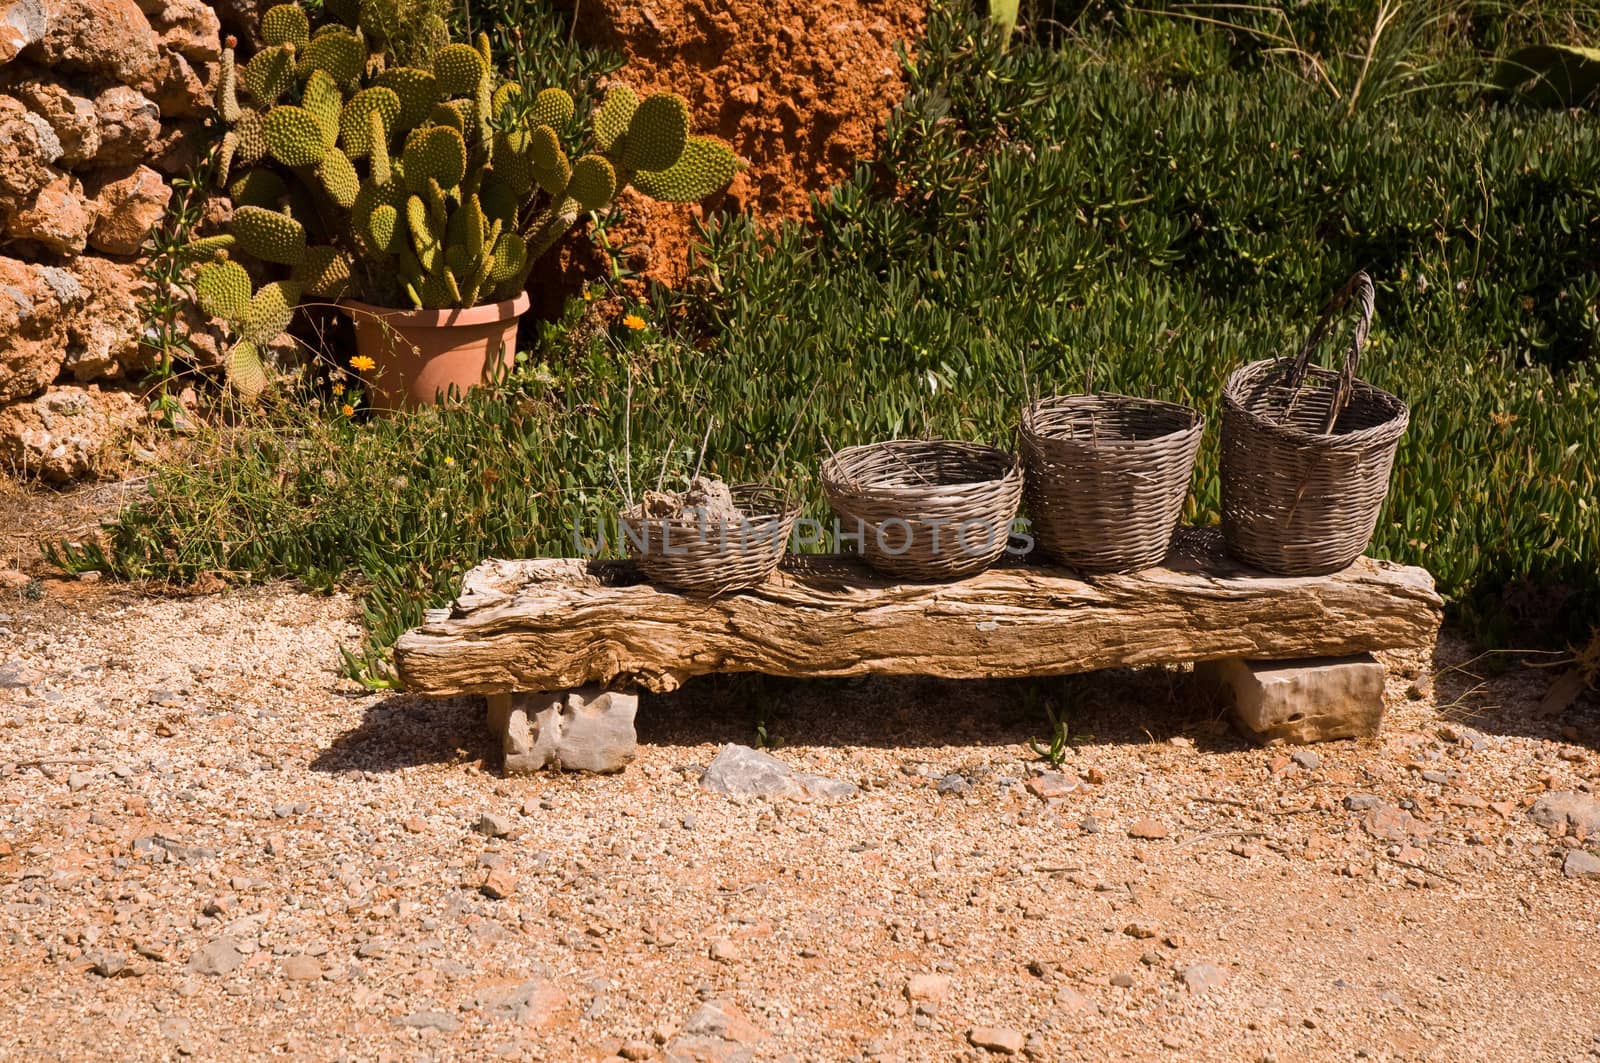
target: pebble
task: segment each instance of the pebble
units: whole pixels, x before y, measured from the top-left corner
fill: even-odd
[[[1078,788],[1079,783],[1077,779],[1058,772],[1049,771],[1036,774],[1027,781],[1026,788],[1037,797],[1046,801],[1065,797]]]
[[[282,970],[285,978],[290,981],[303,982],[314,981],[320,979],[322,975],[321,963],[314,957],[304,954],[287,957],[282,964]]]
[[[1021,1051],[1025,1042],[1023,1034],[1013,1029],[997,1027],[980,1026],[969,1029],[968,1040],[974,1046],[997,1054],[1012,1055]]]
[[[1421,778],[1427,782],[1439,785],[1444,785],[1449,783],[1449,776],[1445,773],[1431,770],[1426,770],[1421,773]]]
[[[1367,793],[1355,793],[1346,796],[1343,800],[1343,806],[1346,810],[1355,811],[1366,811],[1380,807],[1384,803],[1381,798],[1376,795]]]
[[[724,963],[734,963],[742,958],[742,952],[736,942],[730,939],[722,938],[713,942],[710,948],[710,955],[713,960]]]
[[[1055,1003],[1065,1014],[1074,1015],[1098,1010],[1098,1006],[1090,999],[1069,986],[1063,986],[1058,989],[1055,998]]]
[[[1570,878],[1600,875],[1600,856],[1580,849],[1574,849],[1567,853],[1563,863],[1563,875]]]
[[[1112,986],[1120,988],[1130,988],[1135,984],[1135,980],[1132,974],[1124,972],[1120,972],[1111,976],[1109,981]]]
[[[943,776],[939,781],[936,788],[937,792],[941,794],[965,794],[971,789],[971,785],[966,778],[959,774],[952,773]]]
[[[439,1011],[426,1010],[412,1013],[394,1020],[395,1025],[414,1028],[432,1029],[448,1033],[459,1029],[460,1021],[453,1016]]]
[[[497,866],[488,870],[481,887],[481,892],[487,897],[497,900],[507,899],[515,894],[518,882],[516,877],[508,868]]]
[[[1229,978],[1226,970],[1209,963],[1196,963],[1183,968],[1177,975],[1191,994],[1200,995],[1224,985]]]
[[[1321,759],[1319,754],[1313,750],[1307,749],[1296,750],[1291,755],[1292,760],[1304,769],[1309,771],[1318,769],[1321,765]]]
[[[511,831],[512,827],[509,818],[493,813],[485,812],[480,815],[475,828],[477,832],[491,838],[498,838],[507,836]]]
[[[99,950],[91,950],[84,958],[92,962],[91,971],[98,976],[108,978],[135,973],[135,969],[128,966],[128,956],[120,952]]]
[[[225,936],[215,939],[192,954],[187,962],[187,968],[190,972],[213,976],[225,975],[235,970],[243,963],[244,954],[238,943],[231,938]]]
[[[1555,791],[1539,796],[1528,812],[1535,823],[1547,828],[1564,828],[1587,837],[1600,836],[1600,801],[1588,795],[1570,791]]]
[[[1169,835],[1169,830],[1163,822],[1152,818],[1142,818],[1131,824],[1128,830],[1128,835],[1134,839],[1155,840],[1166,839]]]
[[[948,976],[931,973],[920,973],[911,976],[908,980],[905,992],[908,999],[913,1002],[921,1002],[925,1001],[938,1002],[943,1001],[948,993],[951,981]]]
[[[1135,922],[1126,925],[1123,929],[1125,935],[1141,940],[1155,938],[1159,933],[1159,928],[1154,924],[1146,922]]]
[[[1097,834],[1101,832],[1102,828],[1098,820],[1092,814],[1084,817],[1080,824],[1080,828],[1084,834]]]

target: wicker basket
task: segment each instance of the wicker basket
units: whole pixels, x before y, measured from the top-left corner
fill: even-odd
[[[1387,491],[1394,455],[1410,417],[1405,403],[1355,376],[1373,312],[1373,286],[1366,274],[1358,273],[1326,306],[1315,329],[1296,358],[1259,361],[1242,366],[1231,375],[1225,388],[1222,428],[1222,528],[1228,547],[1237,557],[1265,570],[1280,575],[1315,575],[1341,570],[1361,555],[1370,540]],[[1338,317],[1353,306],[1357,320],[1341,372],[1309,364]]]
[[[903,579],[929,581],[963,578],[987,568],[1005,551],[1022,492],[1023,476],[1016,456],[995,448],[967,442],[939,440],[898,440],[845,448],[822,464],[821,482],[844,536],[860,533],[859,548],[870,565],[887,574]]]
[[[1037,543],[1049,558],[1086,572],[1132,571],[1161,563],[1166,555],[1187,494],[1204,427],[1203,418],[1191,408],[1171,403],[1116,395],[1071,395],[1040,399],[1024,409],[1020,431],[1026,474],[1025,498]]]
[[[622,534],[630,555],[649,582],[698,595],[714,596],[759,585],[776,569],[786,552],[799,511],[781,492],[755,485],[737,485],[730,488],[735,505],[745,514],[743,520],[704,520],[694,515],[666,518],[646,518],[638,506],[624,512]]]

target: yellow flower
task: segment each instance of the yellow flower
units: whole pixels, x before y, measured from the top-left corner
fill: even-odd
[[[341,408],[342,414],[347,417],[353,416],[355,410],[353,406],[346,402]]]
[[[351,358],[350,365],[352,369],[359,372],[364,372],[373,370],[376,366],[375,361],[370,357],[363,355],[359,355]]]
[[[444,459],[444,464],[447,466],[453,466],[455,463],[455,459],[451,456],[446,456]]]
[[[646,323],[644,319],[637,314],[630,313],[622,319],[622,323],[631,330],[637,331],[646,327]]]
[[[332,391],[335,396],[341,395],[346,391],[346,386],[342,383],[336,383],[332,385]]]

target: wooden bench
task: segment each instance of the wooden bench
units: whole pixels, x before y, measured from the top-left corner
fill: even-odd
[[[1267,693],[1254,665],[1222,665],[1211,672],[1234,688],[1245,728],[1265,739],[1300,741],[1372,732],[1381,713],[1381,665],[1355,657],[1377,650],[1432,646],[1443,605],[1426,570],[1365,558],[1334,575],[1288,578],[1265,576],[1227,557],[1214,529],[1183,531],[1162,568],[1086,579],[1069,570],[1019,562],[1001,564],[965,581],[908,585],[884,579],[850,557],[792,555],[773,578],[758,588],[710,600],[648,586],[628,562],[569,559],[490,560],[468,572],[454,606],[434,611],[395,645],[396,668],[409,690],[427,695],[489,695],[492,721],[504,730],[509,695],[565,692],[590,686],[670,692],[697,675],[750,672],[790,677],[838,677],[871,674],[923,675],[956,679],[1048,676],[1133,665],[1294,660],[1296,668],[1366,669],[1352,696],[1347,674],[1336,697],[1364,700],[1363,719],[1350,708],[1318,703],[1317,683],[1296,682]],[[1302,699],[1303,707],[1249,705],[1275,696]],[[1377,714],[1372,713],[1371,668],[1379,677]],[[1281,727],[1322,717],[1317,726]]]

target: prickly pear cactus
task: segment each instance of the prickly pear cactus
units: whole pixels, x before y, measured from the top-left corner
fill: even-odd
[[[532,89],[496,78],[487,40],[451,44],[415,0],[324,0],[315,16],[294,2],[270,7],[261,18],[262,52],[238,65],[230,39],[218,70],[216,109],[224,128],[217,179],[236,202],[231,231],[194,244],[205,261],[195,276],[196,300],[204,312],[231,324],[237,341],[228,363],[230,379],[240,394],[256,395],[270,380],[259,355],[286,326],[300,300],[330,301],[348,297],[380,305],[435,309],[472,306],[514,298],[526,285],[534,263],[587,213],[602,210],[628,185],[657,199],[686,203],[714,193],[729,181],[741,164],[724,143],[692,134],[689,109],[680,96],[662,92],[642,98],[621,85],[611,88],[591,118],[587,152],[571,158],[561,146],[574,118],[574,100],[561,88]],[[261,267],[249,272],[233,255],[254,259]]]

